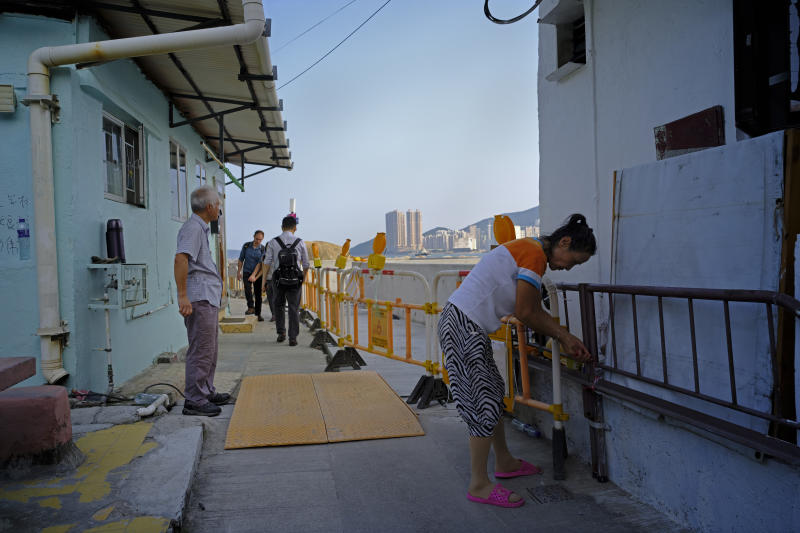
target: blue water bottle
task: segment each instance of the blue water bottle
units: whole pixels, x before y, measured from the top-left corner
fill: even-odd
[[[19,218],[17,228],[18,238],[19,256],[20,260],[26,260],[30,259],[30,237],[28,224],[24,218]]]

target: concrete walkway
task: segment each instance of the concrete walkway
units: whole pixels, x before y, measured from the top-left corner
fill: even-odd
[[[167,414],[138,423],[132,406],[73,409],[74,439],[88,459],[71,472],[37,471],[23,478],[0,481],[0,531],[167,531],[176,526],[183,532],[251,532],[496,531],[682,531],[654,509],[633,500],[611,483],[600,484],[591,478],[589,466],[571,458],[567,462],[567,481],[554,482],[550,471],[551,451],[548,440],[531,438],[505,425],[512,452],[544,468],[544,474],[503,481],[528,501],[519,509],[502,509],[470,502],[464,497],[470,471],[466,429],[452,404],[417,411],[426,436],[317,445],[224,450],[225,434],[235,405],[224,406],[222,414],[214,418],[183,416],[179,404]],[[253,333],[221,335],[218,388],[237,393],[240,377],[263,374],[323,372],[326,363],[322,352],[309,348],[312,337],[302,325],[298,347],[276,342],[274,323],[260,322]],[[368,370],[378,371],[400,396],[408,396],[422,373],[422,368],[362,352]],[[127,385],[180,380],[182,363],[155,365]],[[232,301],[233,314],[243,314],[243,301]]]

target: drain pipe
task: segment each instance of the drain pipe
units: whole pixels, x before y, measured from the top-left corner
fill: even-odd
[[[51,124],[59,121],[57,96],[50,94],[50,67],[93,61],[105,61],[238,44],[247,44],[259,38],[265,30],[265,19],[261,0],[243,0],[244,23],[230,26],[61,46],[39,48],[30,55],[28,63],[28,97],[22,102],[29,106],[34,200],[34,229],[40,326],[37,332],[41,339],[41,370],[48,383],[56,383],[69,375],[63,366],[62,353],[64,342],[69,331],[60,314],[52,149]]]

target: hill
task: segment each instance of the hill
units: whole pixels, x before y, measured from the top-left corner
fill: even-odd
[[[510,217],[515,225],[524,226],[533,226],[539,218],[539,206],[536,206],[524,211],[501,213]],[[351,247],[350,254],[358,256],[366,256],[372,253],[372,239],[368,240]],[[474,224],[482,226],[493,220],[493,216],[479,220],[460,229],[465,230]],[[440,227],[430,229],[424,232],[422,236],[426,236],[438,230],[446,230],[450,228]]]
[[[429,236],[437,231],[442,230],[448,230],[449,228],[438,226],[436,227],[431,229],[424,232],[423,233],[423,237]]]
[[[539,218],[539,206],[534,207],[523,211],[507,213],[501,213],[510,217],[515,225],[524,226],[533,226]],[[493,217],[488,217],[474,223],[476,226],[484,226],[495,218]],[[468,229],[471,224],[460,229],[463,231]]]

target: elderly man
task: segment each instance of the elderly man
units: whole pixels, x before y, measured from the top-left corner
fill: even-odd
[[[220,405],[231,399],[229,394],[216,392],[213,384],[218,352],[218,313],[221,302],[222,280],[210,252],[208,240],[210,231],[209,222],[218,220],[220,213],[220,199],[213,187],[203,186],[191,192],[191,206],[193,213],[179,230],[174,266],[174,273],[178,294],[179,313],[184,317],[189,346],[186,354],[184,415],[217,416],[221,411]]]

